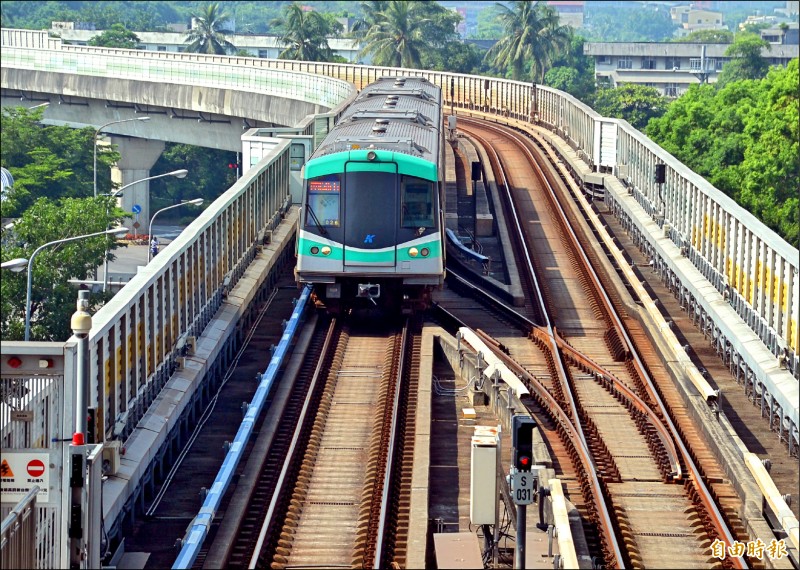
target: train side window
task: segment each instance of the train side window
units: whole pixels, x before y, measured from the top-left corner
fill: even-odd
[[[310,179],[307,184],[307,209],[305,223],[306,227],[316,227],[321,226],[340,227],[340,176],[336,174]]]
[[[433,202],[433,183],[422,179],[409,177],[404,177],[402,184],[402,213],[401,226],[405,228],[434,227]]]

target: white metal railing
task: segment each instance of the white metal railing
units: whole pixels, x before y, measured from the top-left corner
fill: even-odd
[[[3,520],[0,529],[0,558],[3,569],[29,569],[41,567],[37,563],[36,551],[37,535],[36,497],[40,490],[38,486],[34,486],[31,490]]]

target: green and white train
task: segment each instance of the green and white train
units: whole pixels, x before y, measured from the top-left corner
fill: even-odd
[[[443,284],[445,263],[444,232],[444,133],[441,89],[425,79],[416,77],[384,77],[364,88],[303,167],[304,190],[296,244],[297,262],[295,272],[298,283],[313,283],[316,299],[334,314],[365,305],[409,313],[429,307],[431,291]]]

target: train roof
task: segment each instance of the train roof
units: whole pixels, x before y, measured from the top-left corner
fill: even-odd
[[[434,163],[438,163],[442,122],[441,89],[423,78],[411,77],[384,77],[365,87],[354,101],[342,115],[339,121],[315,151],[311,158],[349,150],[374,148],[410,154]]]

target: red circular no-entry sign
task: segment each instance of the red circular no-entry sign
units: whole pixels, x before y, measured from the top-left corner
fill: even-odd
[[[28,462],[27,466],[27,470],[28,474],[32,477],[40,477],[44,474],[45,468],[44,464],[41,460],[35,459]]]

